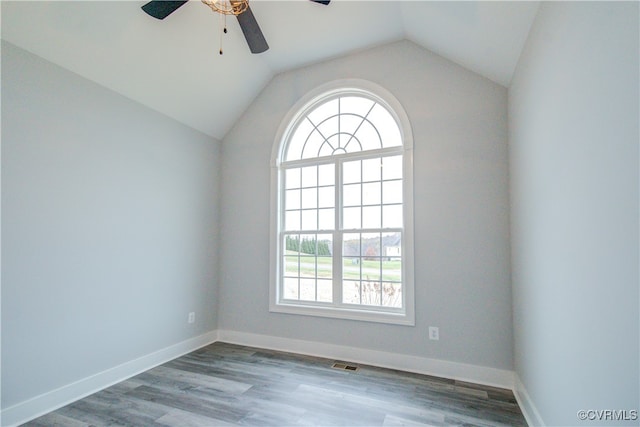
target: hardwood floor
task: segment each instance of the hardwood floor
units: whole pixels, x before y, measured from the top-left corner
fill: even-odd
[[[414,425],[446,426],[527,426],[511,391],[434,377],[362,365],[355,371],[334,369],[332,360],[247,347],[218,342],[152,369],[25,424],[29,426],[216,426],[239,425],[280,426],[400,426]]]

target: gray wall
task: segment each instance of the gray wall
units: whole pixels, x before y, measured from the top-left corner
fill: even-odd
[[[267,86],[223,141],[221,228],[225,245],[221,255],[219,328],[238,331],[394,352],[512,370],[512,331],[509,256],[507,136],[507,90],[410,42],[404,41],[278,75]],[[414,144],[416,327],[269,313],[269,281],[270,167],[271,151],[279,125],[292,106],[306,93],[327,82],[345,78],[359,78],[371,81],[389,90],[404,107],[412,124]],[[428,341],[428,325],[440,326],[440,341]]]
[[[9,406],[216,328],[216,264],[219,156],[220,143],[7,43],[2,42],[2,408]],[[197,323],[187,325],[187,313],[197,311]]]
[[[581,409],[639,410],[639,401],[639,201],[638,197],[639,91],[638,3],[547,2],[542,4],[519,64],[509,94],[510,157],[511,172],[515,359],[516,372],[546,425],[581,425],[575,413]],[[585,421],[582,425],[609,425],[601,421]]]

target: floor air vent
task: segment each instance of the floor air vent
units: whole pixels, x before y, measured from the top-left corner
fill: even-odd
[[[358,369],[358,367],[354,365],[351,365],[343,363],[334,363],[332,366],[332,368],[337,369],[351,371],[357,371]]]

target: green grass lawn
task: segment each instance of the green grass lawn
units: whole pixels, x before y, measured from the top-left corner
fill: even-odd
[[[360,280],[360,275],[362,270],[362,278],[375,281],[380,280],[397,282],[401,282],[401,260],[388,261],[383,259],[382,261],[367,259],[363,259],[356,257],[350,257],[348,258],[343,258],[343,278],[347,280]],[[300,255],[300,277],[315,277],[316,257],[306,254],[288,250],[285,257],[286,275],[298,276],[298,255]],[[318,278],[332,278],[333,257],[317,257]],[[380,273],[382,267],[382,278]]]

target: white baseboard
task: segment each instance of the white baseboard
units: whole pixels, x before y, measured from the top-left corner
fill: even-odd
[[[2,410],[0,416],[4,426],[13,426],[21,424],[45,414],[145,371],[216,341],[218,336],[216,330],[181,342],[98,373],[91,376],[11,406]]]
[[[514,395],[522,412],[529,427],[544,427],[546,426],[539,412],[530,397],[526,389],[520,379],[518,375],[514,372]]]
[[[218,330],[218,337],[219,341],[237,344],[322,357],[418,373],[514,390],[514,373],[511,371],[415,356],[353,347],[272,336],[227,330]]]

